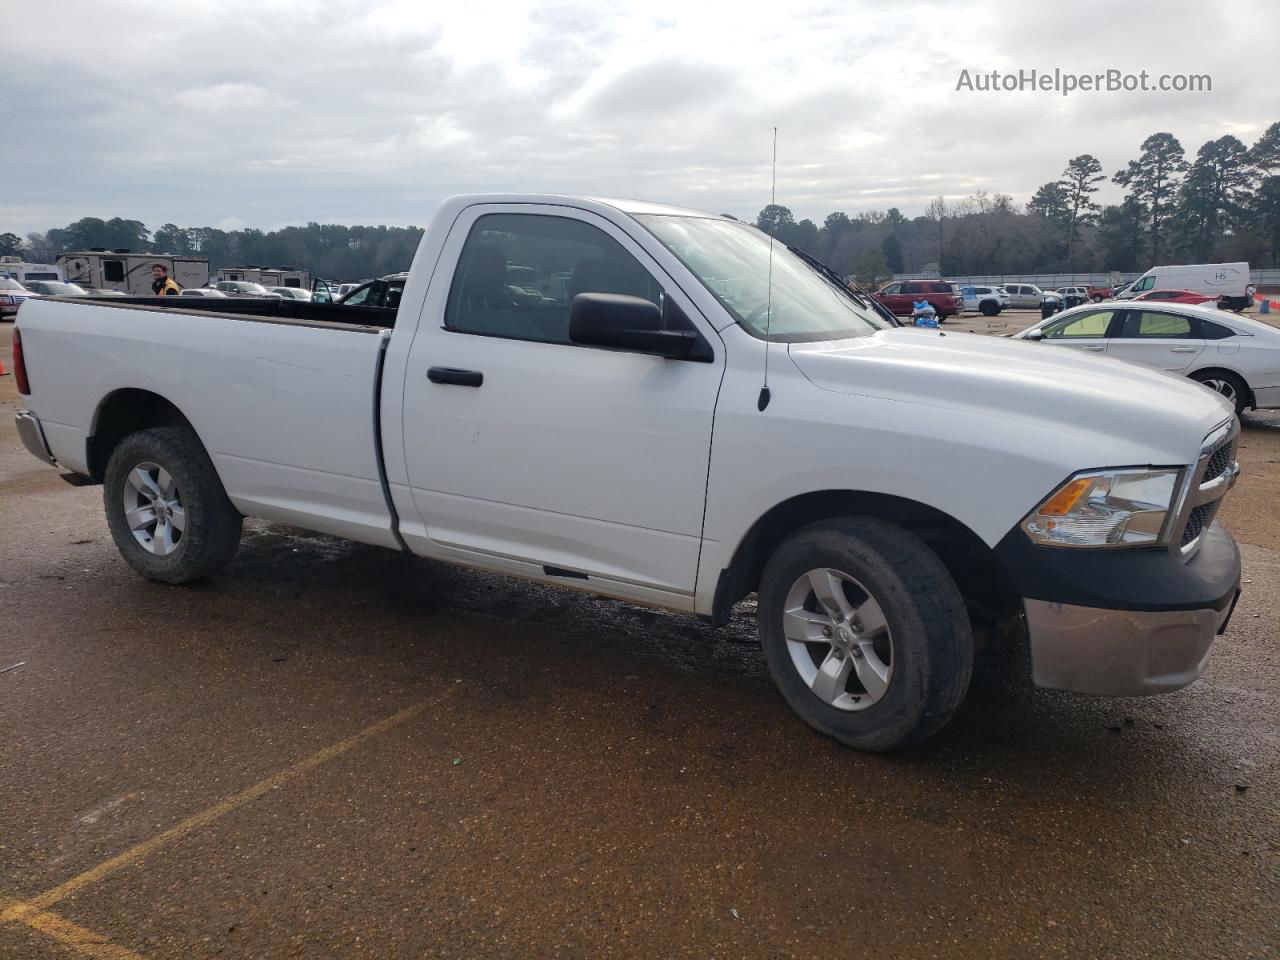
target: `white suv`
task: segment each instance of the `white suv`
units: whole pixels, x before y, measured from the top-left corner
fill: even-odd
[[[981,285],[967,285],[960,288],[966,310],[975,310],[986,316],[996,316],[1009,304],[1009,295],[1003,287],[997,287]]]

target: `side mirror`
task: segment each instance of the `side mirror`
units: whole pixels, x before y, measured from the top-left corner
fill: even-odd
[[[1042,340],[1044,336],[1043,331],[1039,329],[1035,329],[1027,332],[1023,337],[1024,340],[1038,341]]]
[[[581,293],[574,297],[570,308],[569,340],[575,344],[606,347],[659,356],[669,359],[711,361],[712,357],[699,335],[685,319],[682,328],[672,329],[664,327],[663,312],[657,305],[645,299],[626,295],[601,293]],[[669,314],[669,319],[679,312],[678,308]]]

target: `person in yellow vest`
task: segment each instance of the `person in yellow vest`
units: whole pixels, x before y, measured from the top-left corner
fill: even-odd
[[[172,279],[168,275],[167,266],[155,262],[152,266],[153,283],[152,288],[154,295],[180,295],[181,287]]]

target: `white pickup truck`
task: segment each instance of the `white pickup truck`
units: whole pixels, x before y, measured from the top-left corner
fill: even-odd
[[[28,300],[14,336],[21,437],[35,456],[104,483],[107,523],[124,558],[144,577],[175,584],[214,574],[235,554],[246,515],[430,557],[726,621],[735,603],[756,592],[763,652],[784,698],[813,727],[859,749],[888,750],[939,730],[964,700],[976,647],[993,637],[1029,637],[1035,683],[1045,687],[1120,697],[1175,690],[1197,679],[1239,593],[1240,554],[1213,515],[1236,477],[1237,421],[1229,404],[1204,387],[1152,370],[1010,340],[895,326],[833,275],[734,219],[644,203],[556,196],[454,197],[432,218],[396,310],[286,301]]]

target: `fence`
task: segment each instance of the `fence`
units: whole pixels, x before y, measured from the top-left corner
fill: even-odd
[[[1117,273],[1071,273],[1027,275],[947,276],[947,281],[962,285],[1000,285],[1006,283],[1020,283],[1033,284],[1043,289],[1053,289],[1065,286],[1087,285],[1100,286],[1127,283],[1141,276],[1142,272]],[[1250,271],[1250,281],[1259,288],[1280,288],[1280,269],[1256,269]],[[938,273],[931,271],[925,274],[895,274],[894,280],[927,279],[941,279]]]

